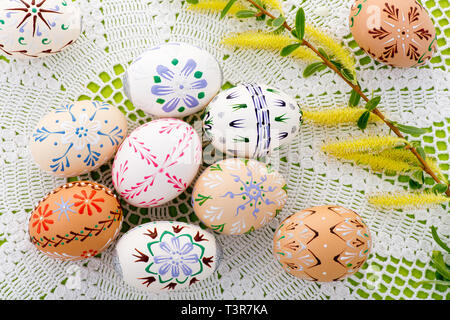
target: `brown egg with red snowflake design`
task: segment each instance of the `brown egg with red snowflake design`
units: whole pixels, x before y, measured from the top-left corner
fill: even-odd
[[[365,51],[373,58],[378,61],[396,67],[412,67],[421,65],[431,58],[437,47],[436,37],[436,33],[433,22],[425,8],[417,0],[356,0],[351,9],[349,19],[350,29],[356,42]]]
[[[351,210],[338,206],[329,205],[309,208],[298,212],[285,219],[276,230],[273,241],[273,254],[284,270],[301,279],[324,282],[340,280],[358,271],[368,257],[371,246],[371,238],[369,230],[358,214]]]
[[[80,260],[94,256],[107,249],[119,233],[123,219],[123,212],[118,200],[111,190],[102,185],[87,181],[67,183],[55,189],[44,197],[35,208],[29,219],[29,233],[31,242],[43,253],[50,257],[62,260]]]

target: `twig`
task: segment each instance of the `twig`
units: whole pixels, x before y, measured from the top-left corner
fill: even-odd
[[[369,98],[364,94],[359,85],[353,83],[343,75],[339,69],[325,57],[310,43],[304,39],[302,44],[306,46],[319,56],[325,65],[331,69],[340,77],[356,92],[360,95],[362,99],[368,102]],[[429,166],[425,160],[418,152],[414,146],[409,144],[405,147],[410,150],[422,165],[422,169],[434,179],[438,184],[442,184],[441,180],[438,177]],[[405,139],[404,135],[400,131],[392,122],[388,120],[378,108],[374,108],[371,112],[379,117],[399,138]],[[254,6],[263,14],[273,19],[277,18],[253,0],[246,0]],[[284,28],[289,31],[292,31],[292,29],[286,21],[282,24]],[[447,186],[446,195],[450,197],[450,187]]]

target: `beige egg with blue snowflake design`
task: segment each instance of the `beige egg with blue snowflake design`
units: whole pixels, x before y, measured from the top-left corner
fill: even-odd
[[[230,158],[218,162],[210,166],[200,175],[195,184],[192,194],[192,205],[197,216],[206,226],[219,233],[234,235],[249,233],[266,225],[280,212],[287,200],[287,187],[284,177],[271,166],[253,159]]]
[[[120,110],[108,103],[97,101],[78,101],[57,107],[43,117],[32,131],[29,144],[32,156],[38,166],[43,170],[52,175],[64,177],[71,177],[83,174],[96,169],[113,157],[119,146],[127,134],[127,120]]]
[[[171,291],[185,288],[189,288],[199,281],[207,278],[215,272],[222,258],[221,246],[216,240],[213,234],[195,225],[173,221],[156,221],[140,225],[126,232],[118,241],[115,249],[114,260],[115,269],[127,284],[138,289],[149,292]]]
[[[0,3],[0,55],[22,59],[43,57],[48,55],[57,53],[74,43],[81,33],[81,12],[77,5],[71,1],[67,0],[2,0]]]
[[[210,139],[213,146],[221,152],[240,157],[251,158],[258,158],[263,157],[291,141],[298,131],[302,120],[301,110],[296,101],[278,89],[258,84],[242,84],[221,92],[212,101],[206,109],[203,118],[203,127],[206,137]]]

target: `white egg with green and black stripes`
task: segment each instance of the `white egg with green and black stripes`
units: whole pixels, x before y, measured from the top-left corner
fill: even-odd
[[[258,158],[263,157],[289,143],[297,133],[302,120],[302,115],[300,107],[294,99],[279,89],[260,84],[239,84],[220,93],[214,98],[205,110],[203,117],[203,125],[204,133],[214,147],[225,154],[248,158]]]

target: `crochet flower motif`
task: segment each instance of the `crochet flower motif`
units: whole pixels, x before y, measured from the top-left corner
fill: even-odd
[[[155,84],[151,87],[151,92],[155,95],[161,97],[156,100],[157,104],[162,104],[162,110],[168,113],[176,109],[179,112],[183,112],[186,108],[192,108],[196,107],[200,104],[199,99],[203,99],[205,97],[205,93],[201,90],[207,87],[207,82],[205,79],[201,79],[204,74],[200,71],[195,71],[197,67],[197,63],[193,59],[189,59],[183,67],[181,67],[178,59],[172,59],[170,68],[159,64],[156,69],[157,74],[153,77]]]
[[[49,229],[48,225],[54,223],[54,220],[48,218],[53,214],[53,210],[48,210],[49,204],[46,204],[44,208],[40,207],[38,209],[33,215],[32,218],[34,221],[32,225],[33,228],[37,227],[37,233],[40,234],[42,228],[46,231],[50,230]]]
[[[82,150],[88,144],[92,146],[97,144],[100,138],[98,132],[101,128],[100,122],[96,121],[92,121],[89,119],[87,114],[82,114],[78,119],[78,121],[72,122],[66,121],[61,124],[61,126],[65,131],[64,135],[62,136],[61,141],[65,144],[73,143],[76,150]]]
[[[152,242],[147,245],[149,251],[153,257],[153,262],[147,266],[146,271],[152,274],[158,275],[160,283],[168,282],[173,280],[181,284],[186,282],[188,278],[193,277],[199,274],[203,271],[202,260],[205,251],[204,247],[195,242],[190,235],[184,234],[176,237],[172,232],[165,231],[160,237],[158,241]]]
[[[80,200],[76,202],[75,203],[75,207],[79,207],[78,212],[79,213],[83,215],[86,211],[90,217],[93,213],[93,211],[91,207],[93,207],[98,213],[102,211],[101,207],[97,205],[96,201],[97,202],[102,202],[106,201],[102,198],[94,198],[96,193],[97,192],[93,189],[88,197],[86,190],[81,190],[81,195],[77,194],[74,195],[74,198]]]

